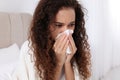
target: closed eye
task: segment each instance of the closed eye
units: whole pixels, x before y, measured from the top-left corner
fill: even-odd
[[[75,25],[75,23],[73,23],[68,26],[70,27],[74,27]]]
[[[62,27],[62,24],[55,24],[56,27]]]
[[[63,26],[63,23],[56,22],[55,21],[54,26],[59,28]]]

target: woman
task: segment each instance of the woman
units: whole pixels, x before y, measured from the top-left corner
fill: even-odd
[[[15,71],[14,75],[13,73],[13,78],[16,80],[65,80],[85,80],[89,79],[90,75],[90,54],[89,45],[87,41],[87,37],[84,25],[85,25],[84,18],[84,13],[83,13],[81,5],[79,4],[77,0],[40,0],[40,1],[35,11],[30,29],[29,41],[25,42],[22,47],[21,52],[21,54],[19,66]],[[73,34],[66,35],[68,34],[64,33],[62,33],[67,30],[72,30]],[[66,53],[66,50],[68,47],[69,46],[71,53],[69,54]],[[61,32],[62,34],[56,40],[56,38]],[[28,46],[29,43],[29,48]]]

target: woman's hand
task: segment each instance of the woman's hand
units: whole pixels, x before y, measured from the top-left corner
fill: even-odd
[[[75,80],[74,71],[71,63],[70,62],[72,58],[76,52],[77,48],[76,47],[73,39],[71,35],[69,35],[69,44],[68,44],[70,48],[71,52],[71,54],[67,54],[66,60],[64,65],[65,73],[65,80]]]
[[[65,63],[70,63],[70,62],[72,58],[76,52],[77,50],[76,46],[72,37],[72,35],[69,35],[68,39],[69,37],[69,44],[68,44],[70,48],[71,52],[71,54],[67,54],[67,57]]]
[[[66,60],[66,50],[68,46],[69,40],[68,39],[68,35],[66,34],[62,34],[55,42],[53,46],[53,48],[55,52],[58,62],[58,64],[63,66]]]

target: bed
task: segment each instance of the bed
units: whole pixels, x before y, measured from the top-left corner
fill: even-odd
[[[23,43],[23,42],[27,40],[29,28],[32,18],[32,15],[25,13],[10,13],[0,12],[0,80],[9,80],[9,78],[11,74],[15,68],[16,65],[19,59],[20,51],[21,46]],[[119,77],[120,70],[120,66],[118,67],[117,67],[111,70],[105,75],[102,77],[98,79],[100,80],[120,80],[120,75]]]
[[[8,80],[10,75],[13,71],[18,61],[20,53],[18,52],[20,52],[20,48],[24,41],[26,41],[28,36],[29,27],[32,19],[32,15],[31,15],[27,13],[12,13],[0,12],[0,80]]]

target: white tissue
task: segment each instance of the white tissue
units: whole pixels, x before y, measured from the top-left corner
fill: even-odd
[[[73,30],[68,30],[70,29],[66,30],[63,32],[57,35],[56,39],[62,35],[60,34],[67,33],[65,34],[69,35],[73,33]],[[71,51],[69,45],[66,50],[66,54],[71,54]]]

